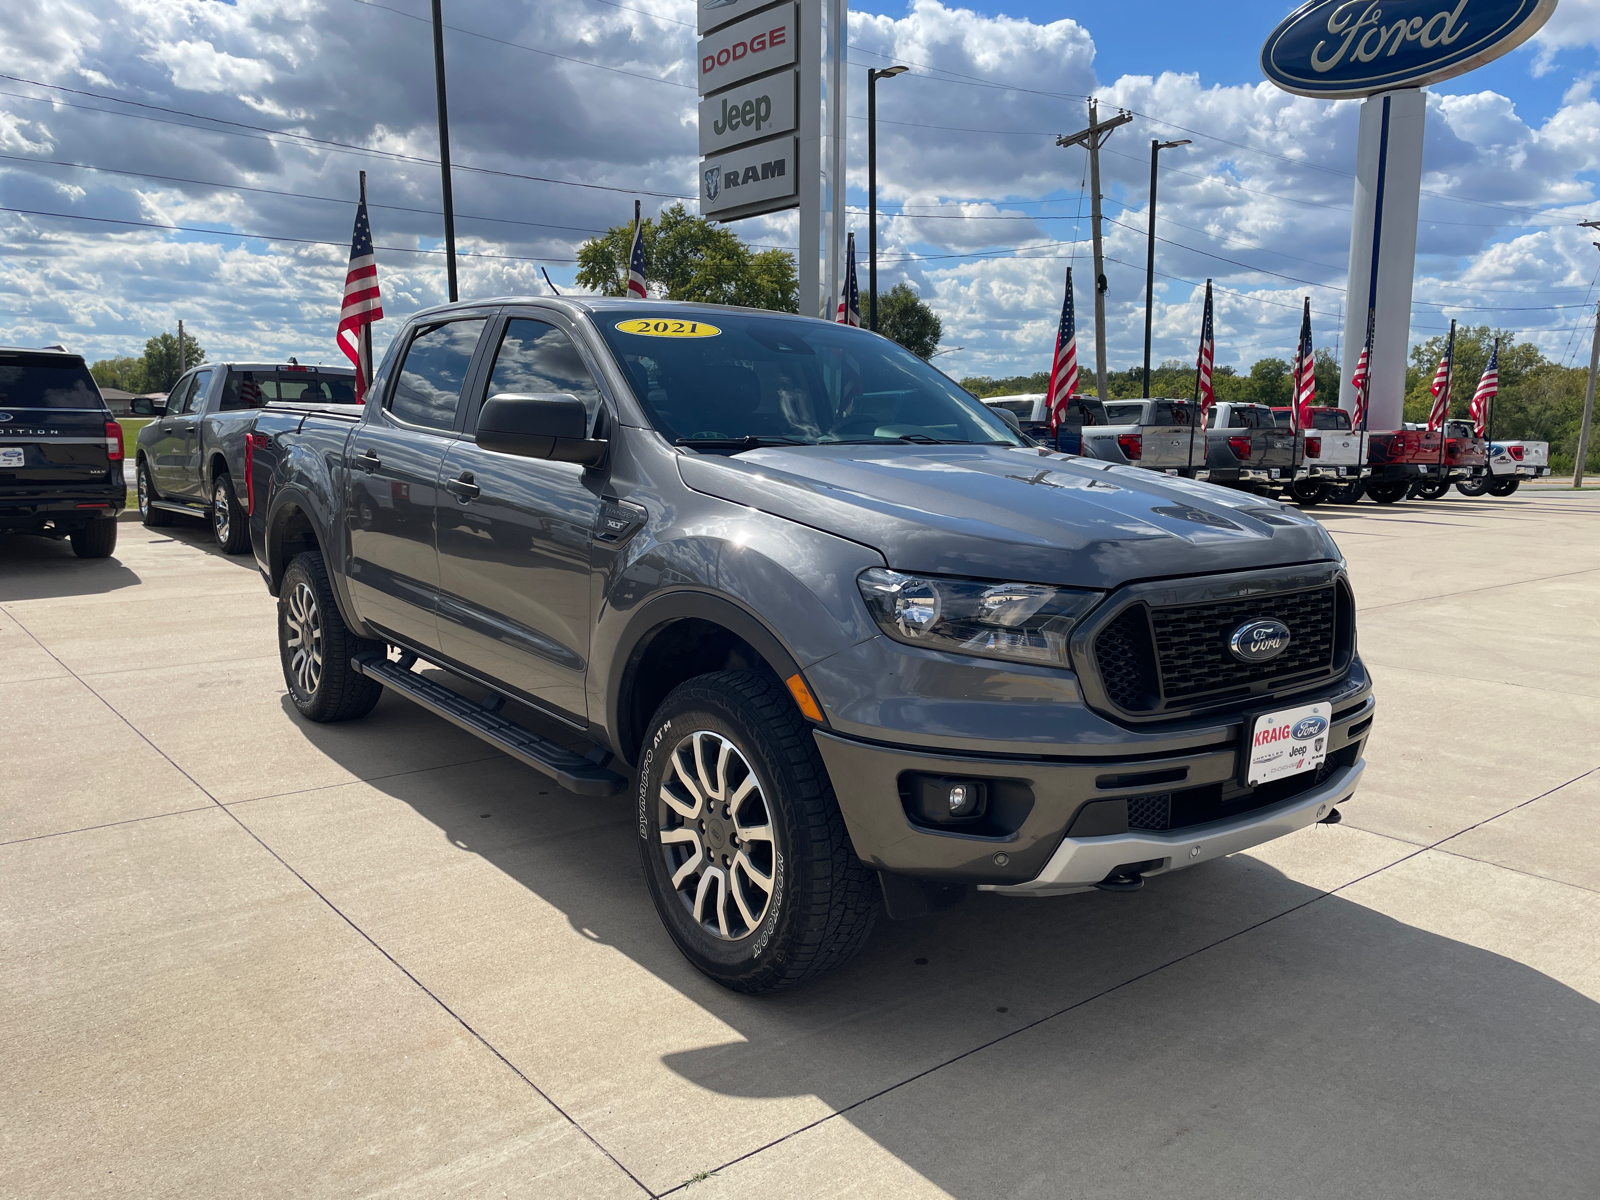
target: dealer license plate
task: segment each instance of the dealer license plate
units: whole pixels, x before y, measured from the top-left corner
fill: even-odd
[[[1283,710],[1258,716],[1253,725],[1246,776],[1247,785],[1254,786],[1294,774],[1315,769],[1325,761],[1331,721],[1331,704],[1318,703]]]
[[[1280,476],[1280,470],[1276,468],[1269,469],[1269,477],[1272,479],[1278,479]]]
[[[22,468],[25,464],[25,453],[22,447],[6,447],[0,449],[0,469],[15,468]]]
[[[1343,466],[1339,466],[1337,469],[1337,476],[1341,478],[1345,477],[1347,473],[1347,468]]]

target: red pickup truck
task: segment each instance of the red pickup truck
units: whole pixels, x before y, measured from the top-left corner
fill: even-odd
[[[1409,426],[1400,430],[1369,433],[1369,464],[1371,471],[1364,490],[1378,504],[1393,504],[1409,496],[1431,499],[1441,498],[1455,480],[1470,480],[1487,470],[1487,443],[1473,435],[1473,423],[1466,421],[1448,421],[1444,431],[1430,432],[1419,426]]]

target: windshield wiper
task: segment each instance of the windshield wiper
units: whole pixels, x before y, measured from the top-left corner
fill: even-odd
[[[815,444],[802,438],[783,435],[750,435],[745,437],[731,438],[677,438],[674,445],[707,450],[723,450],[737,452],[768,446],[797,445],[810,445]]]

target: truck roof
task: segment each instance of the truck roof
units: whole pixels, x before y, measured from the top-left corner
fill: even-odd
[[[354,377],[354,369],[349,367],[315,365],[305,366],[286,363],[258,362],[208,362],[196,364],[197,367],[224,368],[238,370],[304,372]]]

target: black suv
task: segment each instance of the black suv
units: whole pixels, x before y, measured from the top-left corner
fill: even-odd
[[[114,420],[82,357],[62,350],[0,347],[0,531],[69,539],[78,557],[99,558],[113,554],[117,539],[117,516],[126,504],[122,430]]]

